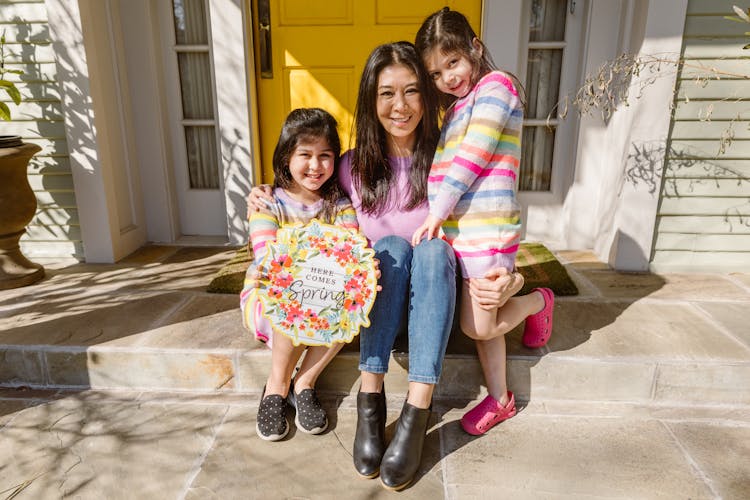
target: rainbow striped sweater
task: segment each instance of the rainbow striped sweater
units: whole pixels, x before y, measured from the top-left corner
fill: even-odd
[[[481,277],[491,268],[502,267],[513,270],[521,231],[520,207],[516,200],[516,181],[520,159],[523,109],[517,90],[508,75],[499,71],[493,71],[482,78],[467,95],[457,100],[447,116],[429,175],[428,190],[431,214],[445,221],[442,227],[447,240],[451,243],[460,262],[464,278]]]

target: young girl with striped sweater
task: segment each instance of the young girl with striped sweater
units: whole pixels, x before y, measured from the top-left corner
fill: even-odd
[[[425,236],[428,240],[440,235],[440,229],[454,249],[462,270],[461,327],[464,333],[475,340],[489,395],[461,418],[462,427],[471,434],[482,434],[498,423],[516,414],[514,396],[507,388],[506,371],[505,334],[525,320],[523,343],[529,347],[540,347],[546,344],[551,333],[554,296],[549,288],[536,288],[528,295],[509,298],[502,306],[489,309],[473,301],[469,293],[469,279],[482,277],[489,268],[505,267],[509,272],[514,270],[521,230],[520,207],[516,200],[516,179],[519,168],[524,103],[519,95],[520,84],[513,75],[496,69],[487,50],[463,15],[446,7],[428,17],[418,31],[415,45],[443,98],[444,122],[428,180],[429,215],[412,237],[415,246]]]
[[[289,429],[286,417],[287,406],[294,407],[296,411],[295,424],[300,431],[311,434],[319,434],[327,428],[328,422],[326,414],[317,397],[315,386],[318,377],[344,344],[336,343],[331,347],[294,345],[290,338],[280,334],[273,337],[270,324],[262,315],[262,307],[255,294],[258,276],[257,267],[267,252],[267,245],[275,241],[279,227],[290,224],[305,223],[315,218],[325,222],[356,230],[358,226],[354,209],[337,182],[337,171],[341,147],[335,120],[328,112],[318,108],[301,108],[291,111],[284,124],[272,159],[275,180],[271,200],[266,201],[263,209],[252,212],[249,219],[251,244],[255,259],[246,272],[245,285],[240,295],[244,325],[272,349],[271,368],[259,406],[256,427],[257,434],[262,440],[276,441],[285,437]],[[292,381],[292,373],[303,352],[304,358]]]

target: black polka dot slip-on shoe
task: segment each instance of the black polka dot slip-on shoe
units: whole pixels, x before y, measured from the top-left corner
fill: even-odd
[[[293,388],[288,395],[289,402],[296,410],[295,424],[298,429],[305,433],[312,434],[319,434],[325,431],[328,425],[328,421],[327,416],[318,399],[315,389],[305,389],[296,394]]]
[[[274,394],[266,396],[264,386],[263,396],[259,405],[256,423],[256,432],[261,439],[269,441],[277,441],[282,439],[289,433],[289,426],[286,417],[286,411],[287,403],[285,398],[278,394]]]

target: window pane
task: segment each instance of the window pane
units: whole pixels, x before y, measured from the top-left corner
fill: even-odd
[[[206,17],[205,4],[205,0],[173,0],[173,7],[176,41],[178,45],[204,45],[208,44],[208,33],[207,29],[208,25]]]
[[[551,187],[551,174],[555,134],[555,130],[544,126],[534,126],[532,127],[524,127],[522,145],[522,159],[519,186],[519,190],[526,191],[549,191]]]
[[[533,0],[531,9],[530,30],[530,34],[529,41],[533,42],[540,41],[564,41],[567,3],[567,0]]]
[[[546,120],[553,111],[559,100],[563,52],[563,48],[535,48],[529,48],[526,77],[527,105],[524,116],[528,119]],[[519,190],[528,191],[550,191],[555,137],[555,130],[545,126],[524,126]],[[529,42],[557,42],[559,46],[564,47],[568,0],[532,0],[529,31]]]
[[[190,184],[191,189],[219,189],[220,185],[219,180],[219,173],[216,144],[215,127],[211,126],[205,127],[195,127],[189,126],[185,128],[185,136],[187,152]]]
[[[530,50],[527,69],[527,86],[528,104],[526,112],[526,118],[546,119],[557,103],[559,98],[562,56],[562,49],[542,49],[538,50]]]
[[[208,53],[178,53],[178,60],[182,93],[183,115],[184,119],[213,119],[213,90],[211,84],[210,58]]]

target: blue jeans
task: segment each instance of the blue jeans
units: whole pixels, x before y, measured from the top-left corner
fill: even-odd
[[[446,242],[440,239],[424,240],[413,248],[409,242],[397,236],[388,236],[380,240],[374,245],[375,255],[380,261],[381,278],[379,282],[381,288],[369,316],[372,325],[360,332],[360,370],[373,373],[386,373],[392,349],[397,335],[402,329],[402,320],[407,317],[409,353],[409,381],[436,384],[439,379],[449,336],[451,332],[456,302],[456,262],[453,250]]]

